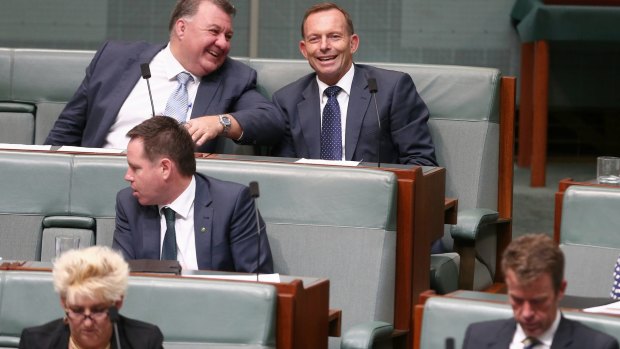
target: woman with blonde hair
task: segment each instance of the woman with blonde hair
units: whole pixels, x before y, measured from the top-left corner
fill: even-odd
[[[60,297],[60,302],[65,312],[65,317],[40,326],[24,329],[21,336],[19,348],[88,349],[118,349],[118,343],[122,349],[130,348],[137,349],[162,349],[163,335],[157,326],[118,315],[118,311],[122,305],[128,282],[129,268],[122,256],[108,247],[93,246],[85,249],[67,251],[54,262],[53,271],[54,288]]]

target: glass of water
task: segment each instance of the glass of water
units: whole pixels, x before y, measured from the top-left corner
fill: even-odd
[[[57,236],[55,239],[55,256],[58,257],[65,252],[69,250],[79,248],[80,238],[71,236]]]
[[[616,185],[620,184],[620,157],[605,156],[601,156],[597,158],[597,182],[601,184],[611,184]]]

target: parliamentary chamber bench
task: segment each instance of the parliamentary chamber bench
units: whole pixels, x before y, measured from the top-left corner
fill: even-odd
[[[194,348],[240,348],[257,349],[276,348],[276,291],[274,285],[242,282],[228,282],[190,278],[170,278],[143,276],[130,276],[127,294],[119,313],[124,316],[149,322],[158,325],[164,335],[164,347],[169,348],[187,349]],[[0,348],[17,348],[22,328],[36,326],[65,316],[59,297],[54,291],[51,271],[26,271],[0,270]]]
[[[244,184],[259,181],[261,195],[257,203],[267,225],[277,273],[329,278],[330,282],[330,308],[342,309],[342,331],[377,335],[405,333],[408,349],[413,342],[413,308],[420,291],[432,287],[445,293],[461,287],[479,289],[489,287],[502,276],[496,271],[497,256],[510,239],[512,208],[512,157],[514,114],[514,78],[502,76],[498,69],[437,65],[377,63],[380,68],[404,71],[412,76],[420,94],[431,110],[430,129],[435,145],[442,178],[440,188],[419,185],[404,191],[391,171],[271,163],[274,159],[257,159],[250,164],[246,161],[207,159],[198,161],[199,171],[211,176]],[[0,151],[0,187],[4,196],[0,199],[0,258],[23,260],[50,260],[54,255],[54,236],[70,233],[81,237],[81,244],[111,244],[114,225],[114,196],[119,189],[128,185],[122,180],[126,166],[124,156]],[[81,82],[94,51],[0,48],[0,143],[41,145],[58,116]],[[312,70],[306,61],[234,57],[255,69],[258,74],[258,89],[268,97],[279,88]],[[450,209],[435,222],[419,226],[413,235],[396,227],[405,215],[415,225],[431,216],[423,214],[436,203],[424,202],[416,205],[415,211],[398,213],[397,197],[418,196],[424,190],[436,191],[443,212],[444,197],[459,199],[450,201]],[[237,145],[226,139],[220,142],[218,154],[265,155],[265,148]],[[442,237],[449,253],[431,256],[426,255],[430,242]],[[330,338],[330,347],[338,346],[339,338]],[[412,252],[418,260],[407,260]],[[420,275],[412,282],[410,273]],[[405,265],[405,274],[396,272]],[[405,261],[396,262],[404,254]]]
[[[393,324],[395,280],[397,181],[394,173],[372,169],[280,163],[206,159],[197,159],[198,171],[210,176],[246,184],[256,180],[260,185],[260,196],[257,203],[266,224],[276,272],[282,274],[325,278],[329,280],[330,307],[342,310],[342,330],[344,334],[351,326],[375,320]],[[55,152],[13,151],[0,151],[0,242],[0,256],[5,260],[50,261],[54,256],[55,236],[74,236],[80,238],[80,247],[96,244],[111,246],[113,238],[116,193],[128,184],[122,179],[127,167],[125,155],[92,155]],[[337,346],[339,339],[333,338],[331,346]]]

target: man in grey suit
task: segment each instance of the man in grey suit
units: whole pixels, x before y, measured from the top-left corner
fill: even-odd
[[[561,348],[618,349],[618,343],[615,338],[590,328],[580,323],[563,317],[559,309],[559,302],[563,298],[567,283],[564,279],[564,257],[562,252],[554,241],[544,234],[528,234],[520,237],[512,241],[504,252],[501,265],[504,273],[509,298],[515,318],[475,323],[469,326],[466,332],[462,349],[526,349]]]
[[[152,91],[154,106],[154,115],[169,115],[167,106],[174,90],[182,83],[177,77],[185,74],[190,80],[183,83],[187,91],[184,109],[179,119],[185,123],[200,152],[214,152],[217,136],[225,136],[243,144],[271,144],[279,140],[283,132],[283,127],[276,108],[256,90],[256,71],[244,64],[228,58],[233,34],[232,19],[237,10],[226,0],[179,0],[173,10],[169,24],[170,40],[168,44],[106,42],[97,52],[87,69],[85,78],[74,95],[60,115],[44,143],[54,145],[68,145],[125,149],[128,142],[126,131],[153,115],[146,79],[141,78],[141,65],[145,63],[150,65]]]
[[[128,169],[125,178],[131,186],[118,192],[116,206],[116,225],[113,241],[113,248],[121,251],[126,259],[155,259],[178,260],[183,268],[192,270],[203,269],[227,271],[273,273],[273,262],[264,222],[256,210],[248,188],[240,184],[215,179],[197,173],[192,140],[187,130],[171,117],[155,116],[134,127],[128,134],[130,140],[127,150]],[[260,224],[260,235],[256,225]]]
[[[405,73],[381,69],[367,65],[353,64],[353,55],[359,46],[359,36],[355,34],[351,19],[345,10],[333,3],[320,3],[307,10],[301,25],[302,40],[299,45],[301,52],[315,72],[304,77],[282,88],[273,95],[273,101],[280,110],[286,122],[285,137],[273,148],[273,154],[277,156],[334,160],[346,160],[426,165],[437,165],[432,139],[428,128],[429,110],[417,92],[411,77]],[[376,82],[376,97],[371,95],[371,87],[368,82],[372,79]],[[380,126],[377,115],[377,108],[380,120]]]

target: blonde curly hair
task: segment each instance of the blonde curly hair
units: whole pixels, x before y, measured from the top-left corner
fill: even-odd
[[[114,302],[122,300],[127,288],[129,272],[129,266],[120,253],[104,246],[93,246],[83,249],[71,250],[63,254],[54,262],[53,271],[54,288],[61,298],[70,303],[74,303],[77,296]]]

